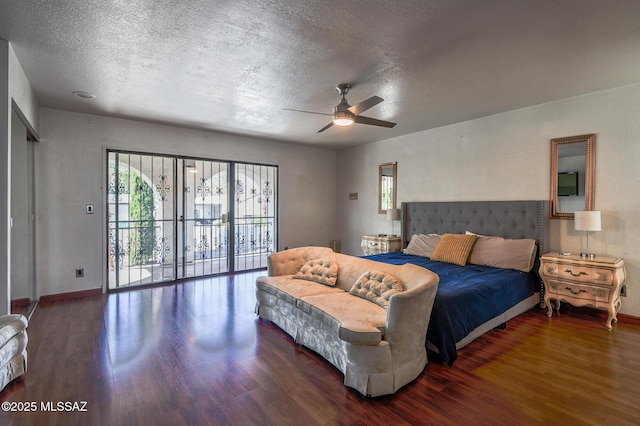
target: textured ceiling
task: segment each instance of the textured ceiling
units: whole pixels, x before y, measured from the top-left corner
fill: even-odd
[[[640,82],[640,1],[531,0],[477,1],[434,0],[392,1],[381,0],[340,2],[285,0],[228,1],[152,0],[0,0],[0,38],[10,41],[42,107],[46,107],[226,132],[328,147],[338,147],[380,140],[550,101]],[[357,125],[316,133],[331,117],[283,111],[282,107],[329,113],[339,100],[335,85],[344,82],[354,85],[347,97],[352,105],[377,94],[386,100],[363,115],[399,123],[394,129]],[[94,93],[98,98],[86,101],[71,94],[75,89]]]

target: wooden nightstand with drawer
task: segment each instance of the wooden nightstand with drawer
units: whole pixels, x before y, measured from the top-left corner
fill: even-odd
[[[587,306],[605,310],[609,313],[605,328],[612,330],[611,321],[617,322],[617,313],[621,306],[620,291],[626,277],[623,259],[601,256],[597,256],[593,259],[584,259],[575,254],[565,255],[557,253],[547,253],[541,257],[539,273],[545,286],[544,302],[547,309],[547,314],[550,318],[554,310],[550,300],[555,300],[557,305],[556,310],[560,309],[560,302],[567,302],[574,306]]]
[[[361,247],[365,255],[369,255],[393,252],[397,252],[402,249],[401,238],[398,236],[391,236],[384,234],[375,234],[373,235],[366,235],[362,236]]]

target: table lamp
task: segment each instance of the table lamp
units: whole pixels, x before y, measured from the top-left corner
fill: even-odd
[[[587,231],[587,248],[586,252],[581,252],[581,258],[587,258],[592,260],[595,258],[595,254],[589,252],[589,231],[601,231],[601,211],[576,211],[574,214],[575,230],[580,231]]]
[[[389,209],[385,212],[387,212],[387,218],[392,224],[392,234],[389,236],[395,236],[394,223],[396,221],[400,220],[401,209]]]

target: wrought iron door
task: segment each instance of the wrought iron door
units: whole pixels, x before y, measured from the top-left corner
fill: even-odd
[[[171,157],[115,152],[109,152],[108,157],[108,288],[111,289],[176,280],[176,208],[176,159]]]
[[[108,154],[108,289],[113,289],[237,271],[259,269],[267,266],[267,256],[275,251],[277,230],[277,167],[271,166],[113,151]]]
[[[233,213],[234,235],[234,271],[257,269],[267,267],[267,256],[274,252],[276,246],[277,224],[276,218],[277,208],[277,166],[237,163],[234,166],[234,204]]]
[[[179,277],[183,278],[209,275],[228,272],[230,267],[229,260],[229,226],[228,213],[230,208],[229,203],[229,164],[224,162],[190,159],[179,159],[182,171],[183,193],[181,208],[182,213],[180,218],[182,225],[180,229],[183,251],[178,270]]]

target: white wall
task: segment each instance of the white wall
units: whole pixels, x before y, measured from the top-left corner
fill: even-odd
[[[280,213],[279,248],[314,244],[327,246],[330,239],[335,239],[336,151],[244,137],[213,133],[106,117],[73,113],[50,109],[41,109],[41,140],[36,152],[37,248],[38,270],[38,296],[98,288],[102,286],[106,255],[103,230],[106,219],[104,210],[105,190],[105,149],[110,148],[155,153],[186,155],[214,159],[252,162],[279,165],[279,197]],[[92,216],[85,213],[85,204],[94,204],[96,211]],[[85,269],[85,278],[75,278],[75,270],[78,266]]]
[[[548,199],[550,172],[550,138],[596,133],[596,172],[595,209],[602,211],[602,231],[590,235],[590,251],[624,258],[626,263],[628,296],[622,300],[622,312],[640,317],[640,196],[640,172],[640,85],[633,85],[509,112],[344,150],[338,152],[338,189],[337,194],[338,228],[344,252],[359,255],[361,234],[389,232],[390,226],[384,215],[378,215],[376,202],[378,163],[398,161],[398,201],[511,200]],[[586,245],[584,233],[573,230],[573,221],[551,220],[551,250],[579,252]],[[359,199],[351,202],[347,195],[352,192],[359,192]]]

